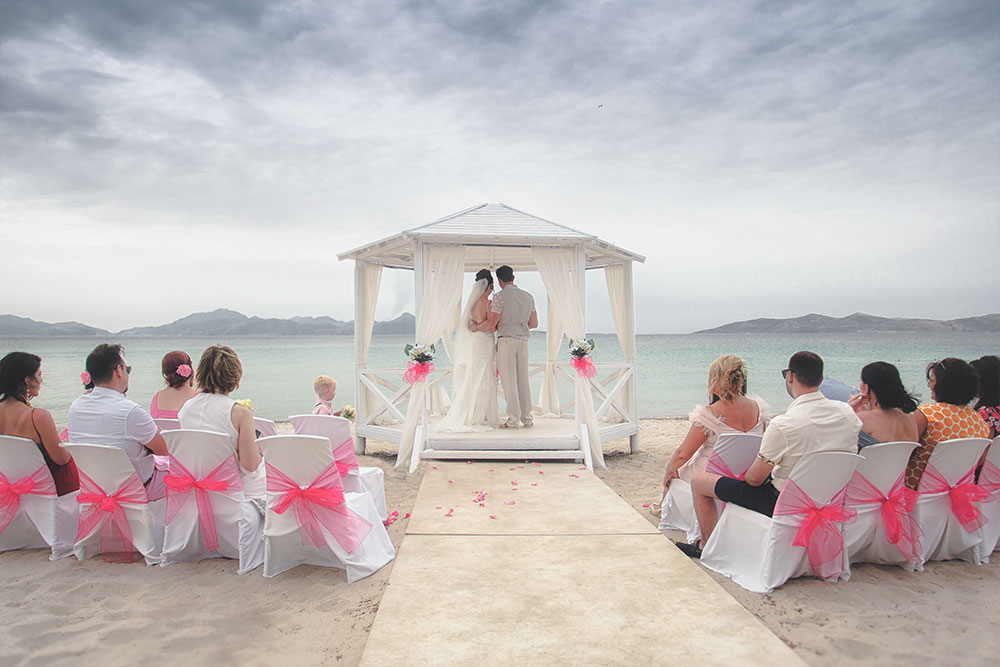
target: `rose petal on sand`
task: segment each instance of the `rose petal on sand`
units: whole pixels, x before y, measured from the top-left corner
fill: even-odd
[[[535,483],[531,483],[531,486],[537,486],[538,484],[536,481]]]
[[[448,517],[452,517],[453,515],[454,509],[452,508],[450,508],[446,514],[443,516]]]
[[[483,503],[479,503],[480,508],[481,507],[485,507],[485,504]]]
[[[514,505],[515,503],[516,502],[512,500],[510,501],[505,501],[504,505]]]
[[[470,461],[467,461],[466,464],[470,465],[474,462]]]
[[[511,484],[515,486],[519,485],[518,484],[518,482],[516,481],[511,481]]]
[[[435,509],[442,509],[442,506],[436,506]]]
[[[587,469],[586,466],[581,465],[579,468],[581,470],[585,470]]]
[[[543,473],[544,475],[544,471],[538,471],[538,474],[542,475]]]
[[[438,470],[438,467],[436,466],[432,466],[433,471],[434,470]]]
[[[489,515],[489,518],[492,519],[496,519],[499,518],[495,515]]]
[[[404,519],[407,519],[411,517],[410,513],[406,513],[404,516]]]
[[[642,507],[646,508],[650,507],[650,505],[649,503],[645,503],[641,505],[643,506]]]
[[[448,483],[454,483],[454,480],[448,480]]]
[[[579,475],[571,473],[569,476],[575,478],[579,479]]]

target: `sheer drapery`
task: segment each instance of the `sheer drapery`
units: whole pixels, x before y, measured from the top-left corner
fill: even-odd
[[[576,248],[532,247],[533,255],[547,292],[550,304],[558,316],[567,335],[572,338],[583,339],[586,335],[580,289],[584,276],[580,275],[581,269],[577,261]],[[605,468],[601,441],[589,378],[577,375],[575,381],[576,403],[578,414],[587,429],[594,465]]]
[[[355,268],[356,302],[355,333],[355,369],[366,368],[373,328],[383,266],[356,259]],[[378,401],[374,393],[358,381],[357,386],[359,407],[357,414],[359,423],[365,423],[369,415],[377,410]],[[374,422],[380,424],[391,423],[391,419],[383,415]]]
[[[606,278],[612,315],[617,337],[627,364],[635,364],[634,305],[630,283],[631,261],[622,264],[606,266],[604,270]],[[629,411],[634,399],[635,377],[622,388],[620,404]],[[608,421],[618,422],[627,421],[630,415],[623,415],[613,409],[608,415]]]
[[[464,268],[465,246],[449,244],[425,244],[422,249],[421,296],[416,322],[416,343],[427,345],[435,344],[442,338],[451,336],[459,316]],[[408,463],[411,472],[416,467],[412,462],[416,426],[422,415],[427,393],[427,381],[417,381],[412,386],[395,467]]]
[[[539,401],[541,416],[550,417],[561,417],[561,405],[559,397],[556,373],[557,356],[564,337],[564,330],[558,311],[549,297],[547,316],[546,349],[547,357],[543,373]]]

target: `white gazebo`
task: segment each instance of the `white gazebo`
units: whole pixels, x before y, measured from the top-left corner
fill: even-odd
[[[355,261],[356,443],[360,454],[368,437],[399,444],[397,463],[414,470],[421,459],[525,458],[582,460],[589,468],[604,467],[602,443],[629,436],[631,451],[638,451],[638,427],[633,262],[643,262],[645,258],[588,234],[522,212],[504,204],[483,204],[338,255]],[[448,404],[447,387],[451,369],[436,370],[426,380],[409,384],[400,379],[406,368],[368,368],[368,357],[382,268],[413,270],[415,278],[416,344],[444,344],[444,352],[450,357],[454,332],[460,318],[464,273],[510,265],[516,272],[539,271],[547,294],[546,359],[531,364],[531,374],[542,374],[540,394],[534,402],[536,417],[533,429],[479,433],[439,433],[433,428]],[[563,337],[585,338],[586,270],[604,268],[615,329],[625,358],[623,363],[600,362],[600,350],[595,351],[597,375],[589,379],[575,373]],[[559,396],[559,382],[573,384],[574,398],[563,404]]]

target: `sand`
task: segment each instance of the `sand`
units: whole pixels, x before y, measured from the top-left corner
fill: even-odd
[[[357,665],[391,571],[391,566],[362,581],[348,586],[344,572],[305,565],[272,579],[263,579],[259,570],[240,577],[232,561],[212,560],[160,568],[68,559],[49,563],[46,552],[35,550],[0,553],[0,665],[74,665],[99,663],[104,667],[142,663],[198,665],[248,664]],[[815,579],[795,579],[768,596],[749,593],[722,576],[705,572],[811,665],[992,664],[1000,646],[996,629],[1000,624],[1000,557],[991,564],[977,567],[963,562],[929,563],[923,573],[911,574],[898,568],[868,565],[855,566],[850,581],[831,585]],[[665,463],[689,427],[684,419],[644,419],[641,426],[641,452],[630,456],[626,440],[607,445],[607,469],[597,475],[655,526],[659,516],[641,505],[658,503]],[[402,516],[412,509],[422,475],[393,470],[392,446],[370,442],[369,455],[360,457],[361,464],[384,468],[388,507]],[[387,528],[397,548],[407,527],[405,518]]]

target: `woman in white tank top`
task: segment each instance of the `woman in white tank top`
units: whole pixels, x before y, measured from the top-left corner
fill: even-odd
[[[226,346],[212,346],[205,350],[198,364],[196,378],[200,393],[185,402],[178,414],[181,428],[204,430],[227,434],[237,455],[244,494],[247,498],[263,499],[266,491],[264,467],[256,437],[252,412],[236,403],[228,394],[238,388],[242,373],[242,366],[234,350]]]

